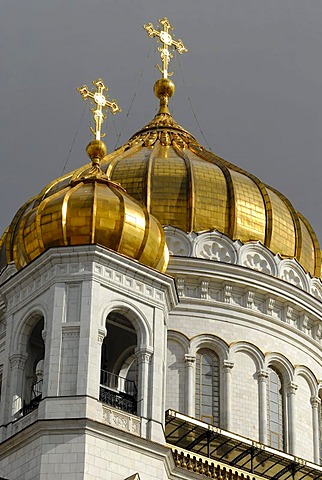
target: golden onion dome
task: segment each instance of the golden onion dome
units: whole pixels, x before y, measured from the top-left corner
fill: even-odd
[[[87,152],[92,159],[92,165],[80,169],[59,183],[59,188],[45,188],[40,194],[29,201],[18,211],[11,224],[1,239],[3,263],[14,262],[18,270],[33,260],[50,247],[98,244],[143,263],[160,271],[165,271],[168,261],[168,250],[166,245],[164,232],[159,222],[136,200],[130,197],[119,183],[112,181],[100,170],[97,159],[107,151],[103,142],[94,139],[87,148]]]
[[[160,99],[160,110],[151,122],[133,136],[127,144],[102,160],[102,168],[114,181],[118,182],[135,198],[146,206],[148,211],[156,217],[163,226],[171,225],[187,232],[197,232],[216,229],[234,240],[238,239],[244,243],[256,241],[260,241],[275,254],[279,254],[283,257],[296,258],[303,267],[314,276],[321,276],[321,252],[317,238],[309,222],[296,210],[288,199],[278,191],[262,182],[255,176],[204,149],[193,136],[176,123],[167,108],[168,99],[174,91],[168,79],[160,79],[153,90]]]
[[[204,149],[192,135],[175,122],[168,109],[168,101],[174,92],[174,85],[170,80],[162,78],[155,84],[154,91],[160,100],[160,108],[153,120],[131,137],[127,143],[102,159],[100,166],[108,178],[124,187],[129,194],[164,226],[170,225],[186,232],[197,232],[216,229],[234,240],[238,239],[244,243],[259,241],[273,252],[284,258],[295,258],[313,276],[321,277],[321,252],[317,238],[309,222],[297,211],[286,197],[251,174]],[[62,245],[71,238],[76,242],[101,242],[98,235],[93,241],[88,229],[82,238],[67,232],[58,212],[76,205],[82,193],[89,203],[103,187],[99,181],[75,183],[75,180],[87,174],[91,167],[86,165],[48,184],[39,195],[25,204],[17,214],[2,241],[2,255],[8,264],[12,259],[24,263],[25,254],[20,253],[21,235],[32,239],[32,225],[38,226],[41,218],[45,228],[44,210],[53,211],[59,217],[60,241]],[[120,189],[111,183],[104,189],[120,194]],[[163,244],[163,238],[158,230],[160,241],[159,245]],[[88,213],[89,224],[94,220]],[[37,244],[35,252],[41,248]],[[53,210],[58,202],[59,208]]]

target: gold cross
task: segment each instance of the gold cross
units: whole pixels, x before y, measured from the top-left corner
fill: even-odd
[[[117,113],[122,111],[121,110],[114,99],[111,101],[107,100],[108,96],[104,96],[104,90],[108,90],[101,78],[99,78],[91,83],[98,88],[96,92],[91,92],[86,85],[78,88],[77,89],[84,99],[90,98],[94,104],[96,104],[97,108],[90,109],[93,114],[95,125],[95,131],[91,126],[90,128],[96,139],[99,140],[106,135],[101,133],[101,128],[106,116],[103,112],[103,109],[110,108],[113,115]]]
[[[163,30],[159,31],[154,28],[152,23],[143,26],[147,33],[150,38],[157,36],[162,43],[162,47],[157,47],[161,55],[162,63],[162,68],[158,65],[157,65],[159,69],[162,74],[162,78],[167,78],[173,74],[173,73],[168,72],[168,68],[170,60],[174,55],[169,51],[169,47],[175,47],[180,55],[189,50],[184,46],[184,45],[181,39],[175,40],[173,38],[169,33],[169,30],[173,30],[173,28],[166,17],[162,19],[158,19],[159,23],[163,26]]]

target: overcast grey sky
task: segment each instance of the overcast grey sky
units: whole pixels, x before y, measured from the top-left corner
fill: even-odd
[[[233,163],[251,172],[286,195],[297,209],[308,218],[322,243],[321,189],[322,127],[322,0],[314,0],[4,0],[0,0],[0,123],[1,182],[0,187],[0,231],[4,230],[20,206],[49,182],[61,174],[84,110],[84,103],[75,88],[102,76],[109,88],[110,98],[116,98],[124,112],[109,119],[107,140],[109,151],[114,150],[117,132],[121,131],[134,95],[134,101],[122,132],[121,144],[153,117],[157,103],[151,90],[156,77],[154,43],[142,28],[142,24],[152,22],[156,27],[158,18],[167,16],[174,27],[175,37],[182,38],[190,52],[180,56],[183,78],[176,58],[171,63],[177,90],[170,107],[176,120],[205,144],[190,107],[184,85],[185,81],[196,114],[204,134],[213,151]],[[87,162],[85,147],[90,139],[89,116],[86,109],[67,166],[67,172]]]

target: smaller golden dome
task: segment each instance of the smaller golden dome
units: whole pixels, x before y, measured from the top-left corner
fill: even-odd
[[[99,161],[102,154],[106,153],[105,146],[102,141],[94,140],[87,146],[87,152],[92,160],[92,167],[87,166],[76,173],[60,191],[43,193],[42,198],[33,199],[26,205],[19,210],[5,235],[2,239],[2,249],[5,248],[7,264],[13,260],[17,268],[20,269],[51,247],[99,244],[163,272],[167,267],[169,256],[163,229],[157,219],[147,212],[146,208],[136,200],[129,196],[121,185],[112,181],[100,170]]]

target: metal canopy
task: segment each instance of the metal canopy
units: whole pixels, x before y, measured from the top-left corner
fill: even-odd
[[[302,459],[271,448],[267,446],[213,426],[171,410],[167,410],[166,414],[165,433],[167,443],[172,445],[209,458],[214,461],[218,461],[268,479],[291,480],[313,479],[315,480],[322,479],[322,467]]]

